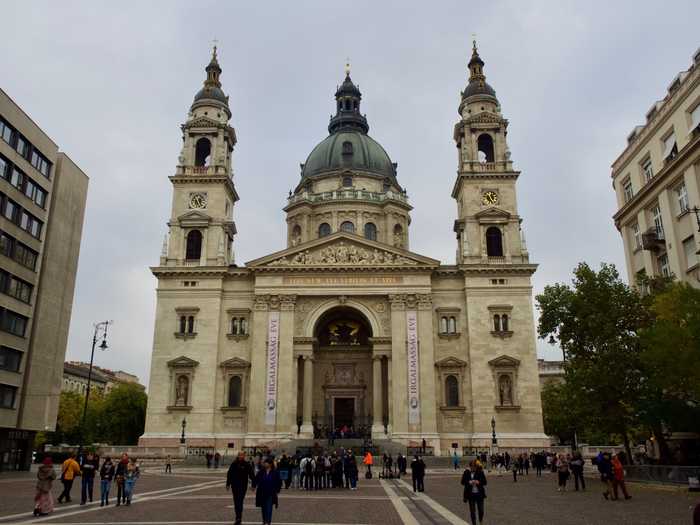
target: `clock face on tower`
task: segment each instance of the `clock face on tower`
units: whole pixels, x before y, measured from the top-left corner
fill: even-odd
[[[487,205],[497,205],[499,202],[499,198],[498,194],[494,191],[487,191],[483,193],[482,198],[482,204]]]
[[[207,202],[207,197],[205,193],[194,193],[190,195],[189,207],[193,209],[201,209],[206,208]]]

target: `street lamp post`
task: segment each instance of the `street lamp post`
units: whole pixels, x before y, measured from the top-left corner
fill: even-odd
[[[181,427],[182,429],[180,441],[181,445],[185,445],[186,442],[185,437],[186,419],[184,416],[183,419],[181,423]]]
[[[104,351],[108,348],[106,341],[108,327],[113,321],[105,321],[94,324],[94,333],[93,337],[91,355],[86,393],[81,428],[81,438],[79,446],[79,452],[80,454],[85,436],[86,416],[88,407],[91,384],[91,380],[94,358],[94,354],[98,336],[101,331],[102,339],[99,348]]]
[[[495,416],[492,416],[491,424],[492,430],[492,445],[496,447],[498,443],[497,440],[495,428],[496,426]]]

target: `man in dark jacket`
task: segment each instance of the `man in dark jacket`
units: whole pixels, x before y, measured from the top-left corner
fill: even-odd
[[[478,509],[478,523],[482,523],[484,516],[484,500],[486,497],[485,488],[487,481],[482,468],[476,461],[472,461],[469,466],[464,472],[460,483],[464,486],[463,501],[468,503],[472,525],[477,525],[477,519],[476,512]]]
[[[227,474],[226,489],[231,488],[233,496],[235,515],[235,520],[234,525],[240,525],[242,522],[243,502],[249,485],[249,481],[253,482],[255,478],[252,465],[246,459],[245,452],[240,451],[236,459],[231,463]]]
[[[601,476],[601,480],[605,489],[603,495],[606,500],[612,495],[612,499],[616,499],[615,494],[611,494],[613,486],[614,477],[610,454],[606,452],[601,454],[597,458],[597,467]]]
[[[413,487],[413,492],[423,492],[424,490],[425,464],[419,456],[415,456],[411,464]]]

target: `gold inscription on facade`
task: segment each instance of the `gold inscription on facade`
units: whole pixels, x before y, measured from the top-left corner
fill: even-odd
[[[309,285],[332,286],[376,285],[394,285],[403,283],[403,276],[285,276],[283,279],[283,285]]]

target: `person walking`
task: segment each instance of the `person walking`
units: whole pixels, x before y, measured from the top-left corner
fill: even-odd
[[[614,499],[618,499],[618,487],[622,492],[626,501],[632,498],[627,492],[624,477],[624,467],[621,461],[622,452],[612,457],[611,461],[613,472],[613,481],[612,479],[613,487]]]
[[[570,469],[574,479],[575,487],[575,491],[579,491],[579,482],[582,490],[585,491],[585,483],[583,475],[584,466],[584,462],[580,452],[575,452],[571,461],[570,462]]]
[[[117,501],[116,505],[119,506],[123,503],[126,503],[126,497],[125,484],[126,474],[129,462],[128,454],[123,453],[120,460],[115,469],[115,478],[117,486]]]
[[[371,468],[373,464],[373,457],[370,451],[368,450],[365,455],[363,461],[363,462],[366,466],[366,473],[365,475],[366,479],[372,479],[372,472]]]
[[[412,475],[413,489],[414,492],[424,492],[425,463],[423,461],[417,454],[411,464]]]
[[[99,458],[90,452],[85,458],[81,467],[81,501],[80,505],[85,505],[88,500],[92,503],[93,499],[94,478],[96,473],[99,468]]]
[[[564,455],[560,454],[557,462],[558,484],[558,491],[565,492],[566,490],[567,481],[570,475],[568,462]]]
[[[529,475],[530,464],[530,460],[529,456],[526,456],[524,459],[524,469],[526,477],[528,475]]]
[[[453,465],[455,471],[458,470],[460,463],[460,461],[456,450],[454,450],[452,459]]]
[[[426,438],[422,438],[421,447],[421,453],[424,454],[426,453],[426,449],[427,443],[425,439]]]
[[[166,473],[172,473],[172,460],[171,455],[167,455],[166,459],[165,472]]]
[[[140,475],[140,470],[136,458],[131,458],[127,466],[125,477],[124,491],[126,496],[126,505],[130,506],[133,495],[135,484]]]
[[[62,492],[58,499],[58,503],[63,503],[64,499],[67,502],[71,502],[71,498],[70,494],[75,477],[80,475],[81,470],[76,460],[76,453],[71,453],[68,459],[65,460],[62,465],[61,481],[64,487]]]
[[[263,462],[263,467],[257,475],[254,482],[256,490],[256,506],[261,508],[263,525],[270,525],[272,522],[272,517],[273,505],[278,508],[278,494],[281,489],[282,483],[276,470],[272,462],[268,457]]]
[[[473,460],[463,474],[461,481],[462,486],[464,486],[463,501],[469,505],[470,516],[472,525],[477,525],[477,510],[478,512],[478,524],[482,523],[484,518],[484,501],[486,497],[485,489],[487,482],[483,469],[478,461]]]
[[[517,482],[518,472],[518,465],[517,461],[512,461],[511,468],[513,476],[513,481],[516,482]]]
[[[613,481],[614,477],[613,468],[609,453],[600,453],[596,459],[596,464],[601,477],[601,481],[603,484],[605,489],[602,496],[607,500],[611,497],[614,501],[617,497],[613,492]]]
[[[407,462],[406,457],[399,453],[397,459],[397,465],[398,473],[397,477],[400,479],[401,474],[405,475],[406,474]]]
[[[240,525],[242,522],[243,505],[249,483],[254,481],[255,477],[252,465],[246,459],[245,451],[239,451],[237,458],[230,464],[227,474],[226,489],[231,489],[233,498],[235,517],[234,525]]]
[[[101,507],[109,505],[109,494],[112,482],[115,472],[115,468],[109,456],[107,456],[104,461],[99,473],[100,477],[100,485]]]
[[[53,495],[51,494],[53,482],[56,478],[56,473],[53,466],[53,462],[51,456],[46,456],[43,461],[37,472],[37,480],[36,491],[34,500],[35,504],[33,512],[34,516],[45,516],[52,512],[54,508]]]
[[[348,470],[350,471],[348,472],[350,483],[350,490],[357,490],[357,485],[359,472],[358,471],[358,467],[355,456],[351,454],[349,457]]]

